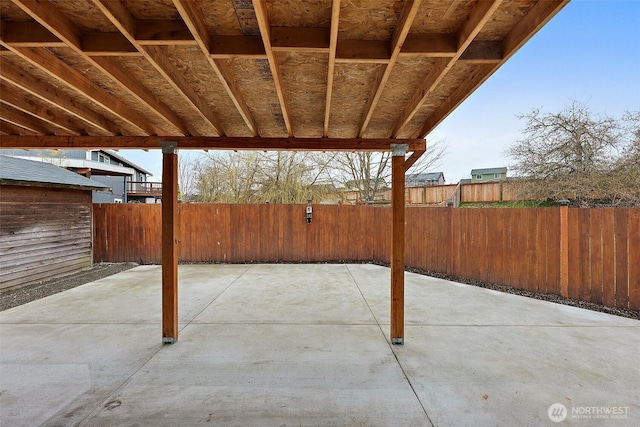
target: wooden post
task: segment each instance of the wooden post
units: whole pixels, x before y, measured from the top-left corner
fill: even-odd
[[[560,295],[563,297],[568,298],[569,294],[568,289],[568,274],[569,258],[568,254],[569,250],[568,227],[568,208],[569,200],[560,200],[560,256]]]
[[[175,142],[161,142],[163,157],[162,186],[162,340],[163,344],[174,344],[178,338],[178,272],[177,219],[178,179],[178,162]]]
[[[391,260],[391,285],[390,318],[390,337],[393,345],[404,345],[404,291],[405,245],[405,156],[408,148],[407,144],[391,144],[392,156],[392,237]]]

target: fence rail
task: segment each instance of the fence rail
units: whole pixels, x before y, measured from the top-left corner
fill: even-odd
[[[566,231],[561,229],[560,208],[512,209],[462,209],[427,207],[408,207],[406,218],[406,264],[411,267],[543,293],[561,294],[561,256],[568,256],[568,297],[637,311],[640,307],[640,209],[569,209]],[[181,204],[179,208],[179,257],[182,262],[268,262],[375,261],[388,263],[391,245],[391,211],[388,207],[315,205],[312,224],[307,225],[304,216],[305,205],[273,205]],[[98,262],[118,262],[131,261],[145,264],[161,262],[161,205],[95,204],[94,209],[94,259]],[[561,253],[560,235],[564,232],[568,234],[568,252]]]

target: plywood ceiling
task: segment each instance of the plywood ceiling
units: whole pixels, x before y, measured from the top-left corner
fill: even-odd
[[[193,149],[216,136],[230,143],[258,146],[269,138],[285,146],[291,139],[307,138],[310,144],[331,140],[336,148],[344,140],[346,144],[367,146],[367,141],[397,139],[410,141],[424,137],[569,1],[517,1],[280,0],[124,0],[1,0],[0,125],[3,146],[67,145],[142,146],[140,137],[154,136],[145,143],[154,145],[159,138],[189,141]]]

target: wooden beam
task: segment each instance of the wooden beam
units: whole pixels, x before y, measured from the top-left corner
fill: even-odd
[[[136,20],[135,25],[136,31],[134,36],[139,45],[169,45],[196,46],[197,42],[194,37],[186,21],[178,20]]]
[[[438,33],[422,34],[413,33],[408,35],[403,45],[401,52],[401,56],[413,56],[436,57],[453,57],[457,51],[455,34],[442,34]]]
[[[12,123],[7,122],[3,120],[0,120],[0,131],[4,135],[37,135],[37,133],[26,129],[20,126],[18,126]]]
[[[410,99],[397,119],[392,132],[392,136],[397,137],[411,120],[428,97],[435,90],[446,75],[453,67],[458,59],[464,52],[484,25],[498,8],[503,0],[496,0],[494,1],[479,1],[473,8],[464,24],[459,28],[456,34],[456,51],[455,55],[449,58],[444,58],[438,59],[436,63],[432,68],[419,88]]]
[[[77,53],[146,105],[163,119],[179,129],[182,134],[186,134],[186,128],[180,119],[153,96],[139,81],[135,79],[113,60],[102,57],[99,61],[83,52],[82,31],[54,6],[48,1],[16,0],[15,2],[27,13],[64,42]],[[174,129],[162,129],[158,128],[137,112],[137,121],[145,122],[143,128],[147,134],[175,134]],[[104,66],[109,63],[109,67]],[[137,122],[136,126],[141,125]],[[115,71],[117,75],[113,75]]]
[[[149,123],[147,119],[105,90],[94,83],[84,75],[65,63],[59,58],[44,48],[19,48],[9,47],[10,50],[35,66],[39,68],[51,77],[64,84],[103,107],[141,131],[146,134],[155,134],[159,131],[156,127]]]
[[[83,105],[78,105],[74,99],[60,92],[53,86],[33,77],[5,60],[0,68],[0,78],[18,87],[36,97],[61,109],[94,127],[100,129],[99,133],[114,134],[119,134],[123,133],[116,124],[99,114]]]
[[[327,137],[328,135],[333,86],[335,63],[337,48],[338,31],[339,27],[340,6],[341,0],[332,0],[331,26],[329,36],[329,55],[328,62],[327,85],[323,131],[323,136]]]
[[[235,80],[232,76],[227,65],[223,62],[214,58],[210,55],[211,45],[211,36],[204,21],[202,12],[194,1],[190,0],[174,0],[175,5],[181,15],[184,22],[187,28],[216,74],[219,80],[252,134],[255,136],[259,134],[258,128],[254,118]]]
[[[402,147],[402,144],[395,144],[392,148],[392,213],[391,272],[390,313],[390,336],[392,344],[404,344],[404,293],[405,255],[404,251],[405,241],[405,161],[406,147]]]
[[[485,63],[493,63],[497,64],[503,61],[503,45],[502,41],[473,41],[466,49],[459,58],[459,61],[469,63],[476,63],[480,64]]]
[[[19,22],[3,21],[3,26],[2,37],[3,41],[14,46],[21,47],[29,46],[32,47],[66,47],[65,43],[53,34],[46,28],[37,22]]]
[[[338,40],[336,52],[336,63],[360,63],[383,64],[389,64],[391,53],[389,42],[385,40]]]
[[[162,340],[163,344],[174,344],[178,339],[178,203],[178,165],[176,149],[170,143],[164,142],[162,148],[163,156],[162,185]]]
[[[236,58],[260,60],[268,59],[263,42],[260,36],[239,36],[213,35],[210,38],[210,54],[213,59],[227,59]]]
[[[455,91],[448,96],[443,103],[439,105],[427,119],[417,134],[425,137],[432,130],[464,101],[478,87],[498,68],[498,65],[490,64],[478,65],[465,81],[457,87]]]
[[[0,118],[5,121],[19,127],[21,127],[35,133],[48,135],[57,133],[66,134],[69,133],[58,126],[54,126],[47,122],[37,117],[19,110],[9,105],[2,103],[0,106]],[[12,136],[5,136],[0,143],[1,143],[4,149],[4,139]]]
[[[140,52],[119,32],[92,32],[84,35],[83,40],[83,45],[82,49],[84,54],[88,56],[115,56],[119,57],[132,56],[141,56]]]
[[[570,1],[568,0],[548,0],[537,2],[529,11],[511,30],[504,40],[503,45],[503,55],[505,61],[509,58],[538,31]]]
[[[282,82],[282,78],[279,64],[271,45],[271,30],[266,10],[266,6],[264,0],[252,0],[252,1],[263,43],[270,67],[271,72],[288,135],[294,136],[286,94]]]
[[[421,156],[425,154],[426,150],[417,150],[412,153],[410,157],[405,160],[405,172],[409,170],[417,161]]]
[[[391,55],[388,63],[379,77],[377,83],[375,91],[372,97],[370,97],[363,116],[359,129],[358,136],[362,137],[373,115],[375,109],[383,92],[386,83],[397,60],[405,40],[409,32],[410,28],[419,8],[421,0],[406,0],[404,4],[399,20],[392,36],[391,45]]]
[[[129,41],[134,46],[135,46],[159,73],[200,115],[203,119],[212,126],[215,132],[220,135],[225,134],[218,119],[208,103],[203,100],[194,87],[188,84],[184,76],[176,67],[164,51],[158,46],[141,46],[136,39],[136,20],[121,2],[116,2],[105,0],[93,0],[94,3],[103,13]]]
[[[216,137],[186,136],[170,138],[176,142],[179,149],[255,150],[288,150],[311,151],[376,151],[381,152],[390,151],[390,143],[398,143],[407,144],[409,151],[426,150],[426,143],[424,139],[391,140],[387,139],[351,139],[329,138],[276,138],[254,137]],[[3,148],[11,148],[34,149],[48,148],[67,149],[71,148],[86,149],[157,149],[159,143],[167,139],[167,136],[115,136],[111,137],[89,136],[7,136],[0,142]]]
[[[209,35],[205,24],[191,24],[189,19],[200,19],[200,12],[196,11],[184,16],[184,21],[168,20],[135,20],[136,42],[142,46],[184,46],[197,45],[206,46],[212,59],[244,58],[251,59],[268,59],[260,36],[247,36]],[[295,51],[319,53],[329,53],[331,48],[330,29],[321,28],[271,27],[272,47],[274,51]],[[375,63],[388,64],[391,56],[390,42],[383,40],[338,40],[336,34],[337,47],[334,60],[339,63]],[[430,33],[426,34],[408,34],[399,54],[400,57],[414,56],[427,57],[453,57],[457,52],[456,35],[444,33]],[[5,43],[18,47],[67,47],[65,43],[37,22],[6,22]],[[141,52],[132,45],[126,37],[119,32],[94,32],[83,33],[82,44],[82,52],[89,56],[142,56]],[[491,62],[502,58],[502,48],[499,41],[474,41],[460,58],[461,61],[481,62]],[[179,11],[183,4],[193,7],[193,0],[174,0]],[[189,31],[205,31],[200,35]]]
[[[275,27],[271,27],[270,32],[272,51],[295,51],[317,53],[327,53],[330,48],[331,29],[327,28],[311,28]]]
[[[78,122],[68,117],[62,115],[57,111],[45,105],[34,102],[26,97],[24,93],[15,87],[9,84],[0,84],[1,102],[25,113],[35,117],[55,127],[59,127],[73,135],[79,135],[88,133]]]
[[[502,61],[496,64],[486,64],[478,66],[471,74],[429,117],[425,122],[419,132],[412,136],[417,137],[424,137],[443,120],[478,87],[496,71],[500,65],[506,61],[520,47],[528,40],[567,4],[569,0],[560,0],[556,1],[544,1],[536,3],[529,11],[511,30],[502,43]]]
[[[65,44],[78,50],[82,49],[82,32],[70,19],[48,1],[26,0],[13,0],[13,3],[19,7],[25,12],[65,43]]]

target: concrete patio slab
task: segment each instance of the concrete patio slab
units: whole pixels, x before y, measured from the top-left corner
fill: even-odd
[[[223,425],[427,425],[523,425],[634,426],[640,424],[640,322],[408,273],[406,277],[406,346],[391,346],[388,341],[389,269],[372,265],[184,265],[179,268],[180,335],[177,344],[162,346],[160,324],[160,266],[143,266],[0,313],[0,426]],[[565,406],[565,419],[556,425],[547,412],[556,402]]]

